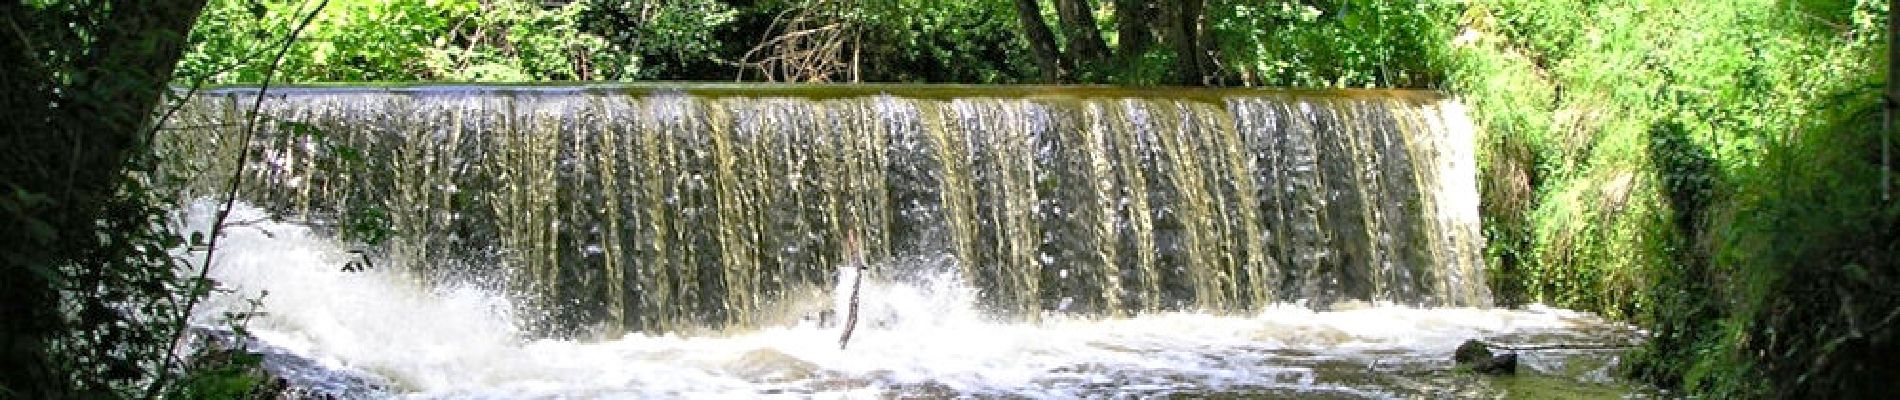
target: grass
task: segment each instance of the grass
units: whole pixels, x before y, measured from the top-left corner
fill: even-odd
[[[1594,311],[1650,326],[1659,335],[1639,355],[1634,374],[1660,384],[1718,396],[1879,394],[1866,378],[1894,369],[1858,351],[1887,350],[1894,331],[1885,311],[1895,309],[1893,288],[1894,208],[1870,195],[1879,174],[1877,134],[1867,123],[1877,105],[1887,3],[1753,0],[1683,2],[1503,0],[1470,5],[1458,19],[1448,53],[1446,89],[1467,102],[1484,132],[1480,141],[1481,189],[1494,291],[1504,303],[1536,302]]]

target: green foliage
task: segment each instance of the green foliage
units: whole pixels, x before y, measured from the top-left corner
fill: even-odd
[[[238,350],[222,350],[201,355],[191,367],[195,373],[181,378],[175,395],[182,398],[205,399],[227,399],[268,398],[262,389],[268,388],[261,383],[267,378],[265,373],[261,368],[262,356]]]
[[[1900,392],[1883,379],[1900,370],[1900,362],[1884,355],[1894,353],[1900,333],[1900,293],[1893,289],[1900,279],[1900,209],[1892,199],[1883,198],[1881,180],[1895,171],[1883,163],[1878,86],[1868,85],[1817,98],[1837,106],[1818,110],[1814,122],[1804,123],[1788,142],[1773,144],[1759,168],[1744,177],[1717,217],[1723,220],[1713,226],[1714,257],[1731,271],[1730,311],[1718,325],[1724,328],[1706,342],[1713,355],[1686,367],[1685,384],[1730,396],[1765,394],[1785,398],[1836,396],[1847,398],[1889,398]]]
[[[744,56],[758,45],[793,32],[775,30],[798,10],[818,10],[816,25],[840,24],[851,29],[849,48],[832,55],[856,66],[865,81],[995,83],[1036,81],[1037,71],[1009,0],[946,2],[911,0],[799,0],[744,2],[713,0],[579,1],[553,9],[532,1],[418,0],[339,0],[324,11],[284,62],[281,74],[289,82],[457,81],[488,82],[657,79],[725,80],[737,76]],[[1213,0],[1206,3],[1206,31],[1200,36],[1217,64],[1210,73],[1226,84],[1320,87],[1429,87],[1440,81],[1447,21],[1458,8],[1450,3],[1424,2],[1278,0],[1266,2]],[[258,82],[267,69],[252,62],[267,43],[286,34],[304,3],[281,0],[214,0],[194,35],[197,45],[184,64],[185,71],[218,71],[212,83]],[[1181,64],[1163,45],[1107,63],[1076,65],[1076,80],[1083,83],[1155,84],[1169,81]],[[1097,27],[1112,27],[1108,1],[1097,1]]]
[[[582,20],[595,13],[591,2],[579,2],[558,8],[542,8],[538,2],[513,1],[483,2],[472,0],[338,0],[325,7],[283,60],[278,75],[285,82],[343,82],[432,80],[445,81],[502,82],[565,80],[629,79],[639,75],[639,64],[607,38],[583,30]],[[211,74],[213,83],[252,83],[261,81],[271,68],[256,59],[287,34],[311,3],[268,0],[214,0],[194,32],[194,48],[181,67],[187,73]]]
[[[0,395],[29,398],[121,398],[160,394],[172,384],[172,344],[189,310],[182,305],[208,288],[204,282],[182,278],[177,272],[185,265],[171,254],[186,242],[167,228],[175,197],[167,196],[170,183],[155,172],[160,164],[148,150],[153,116],[184,45],[184,31],[198,14],[195,3],[125,2],[70,2],[0,5],[0,17],[11,29],[0,46],[10,61],[0,64],[0,83],[9,94],[0,105],[0,148],[7,149],[0,162],[0,207],[5,210],[5,226],[26,228],[0,230],[0,346]]]
[[[275,119],[267,116],[260,116],[275,125],[275,131],[282,134],[280,146],[304,146],[314,153],[315,170],[323,171],[356,171],[365,169],[368,162],[363,155],[364,151],[310,123]],[[396,233],[388,211],[380,206],[372,204],[342,209],[336,219],[341,223],[336,233],[341,239],[371,246],[381,245]]]
[[[1458,8],[1447,2],[1397,2],[1374,0],[1316,1],[1311,0],[1249,1],[1215,0],[1208,2],[1208,19],[1217,48],[1229,73],[1239,75],[1243,83],[1271,86],[1320,87],[1428,87],[1438,82],[1443,67],[1437,65],[1444,42],[1450,39],[1447,22]]]
[[[247,299],[248,310],[240,312],[225,312],[221,320],[231,332],[229,343],[214,335],[202,335],[194,338],[202,348],[193,353],[186,366],[188,373],[178,378],[176,383],[172,384],[167,397],[201,399],[252,399],[279,398],[282,390],[281,382],[265,383],[270,378],[263,368],[263,356],[249,351],[240,344],[243,336],[250,335],[244,324],[262,307],[261,299]]]
[[[1035,81],[1037,72],[1009,0],[946,2],[911,0],[798,0],[743,2],[715,0],[580,1],[552,9],[531,1],[419,0],[341,0],[326,9],[285,61],[281,72],[288,82],[444,81],[503,82],[570,80],[677,79],[722,80],[736,77],[743,57],[757,45],[793,32],[775,30],[795,10],[818,9],[818,25],[839,24],[850,27],[852,48],[833,55],[855,64],[865,81],[1006,83]],[[1440,81],[1447,21],[1458,8],[1450,3],[1422,2],[1278,0],[1266,2],[1213,0],[1206,3],[1206,31],[1200,36],[1217,64],[1210,73],[1226,84],[1322,87],[1429,87]],[[247,61],[258,57],[262,44],[283,36],[304,3],[281,0],[214,0],[196,31],[197,47],[184,63],[186,71],[219,71],[213,83],[258,82],[267,69]],[[1157,84],[1168,81],[1180,64],[1164,46],[1148,46],[1146,51],[1110,63],[1073,66],[1081,83]],[[1110,27],[1109,1],[1097,1],[1097,27]]]
[[[280,74],[287,82],[443,81],[498,82],[658,79],[723,80],[738,76],[736,62],[757,44],[770,39],[767,29],[789,9],[830,3],[822,1],[729,2],[714,0],[577,1],[554,9],[535,1],[415,0],[339,0],[325,10],[284,61]],[[824,16],[854,27],[857,46],[851,50],[868,80],[919,82],[1013,82],[1031,74],[1006,1],[930,2],[911,0],[882,0],[857,3]],[[269,42],[286,34],[304,3],[275,0],[214,0],[195,33],[197,47],[183,64],[186,71],[216,72],[214,83],[259,82],[268,68],[251,62]]]
[[[1715,397],[1889,395],[1870,383],[1895,367],[1874,355],[1891,349],[1892,329],[1879,324],[1894,306],[1892,291],[1878,288],[1891,278],[1893,208],[1871,198],[1878,167],[1864,113],[1874,102],[1864,81],[1875,75],[1886,2],[1756,1],[1669,2],[1529,1],[1474,3],[1460,17],[1449,58],[1448,88],[1466,100],[1484,131],[1480,146],[1483,203],[1494,287],[1505,301],[1543,302],[1630,318],[1649,326],[1657,334],[1637,355],[1633,373],[1653,382]]]
[[[0,64],[0,83],[9,94],[0,103],[0,171],[0,216],[6,226],[25,228],[0,230],[0,398],[147,398],[215,393],[193,391],[199,381],[217,381],[226,388],[253,382],[216,368],[180,364],[179,343],[195,302],[210,293],[216,283],[183,273],[193,269],[184,249],[200,244],[200,237],[186,238],[173,231],[172,211],[179,209],[177,191],[184,184],[165,170],[172,165],[152,152],[152,139],[164,122],[157,112],[173,92],[167,89],[187,45],[186,33],[202,7],[202,2],[75,1],[0,5],[0,19],[12,30],[0,42],[0,53],[8,54],[9,62]],[[255,367],[255,359],[241,357],[221,365]]]
[[[398,0],[394,1],[337,1],[321,12],[303,40],[304,45],[294,46],[281,67],[285,77],[320,76],[342,81],[369,81],[410,80],[429,74],[422,61],[427,57],[434,38],[443,32],[458,18],[457,11],[472,11],[462,4],[446,3],[429,4],[421,0]],[[269,69],[267,63],[252,63],[260,68]]]
[[[867,81],[1008,83],[1024,81],[1035,74],[1026,43],[1017,35],[1014,12],[1007,1],[983,0],[979,1],[945,2],[910,0],[869,0],[861,2],[861,9],[852,15],[864,32],[863,63]]]
[[[740,17],[740,10],[725,2],[710,0],[654,1],[650,0],[632,1],[597,0],[584,2],[577,9],[578,15],[574,20],[581,31],[601,37],[618,50],[628,53],[624,62],[632,66],[614,77],[646,79],[677,79],[689,77],[704,77],[705,69],[724,69],[712,61],[733,50],[725,41],[723,33]],[[732,75],[720,75],[721,80]]]
[[[593,3],[577,2],[558,9],[543,9],[537,3],[508,1],[488,3],[474,13],[474,17],[464,22],[475,28],[465,28],[467,44],[437,50],[432,68],[442,79],[472,81],[588,80],[611,80],[632,78],[638,73],[638,65],[604,37],[581,30],[580,23]]]
[[[1811,60],[1831,45],[1823,41],[1794,42],[1799,36],[1769,37],[1770,33],[1786,30],[1771,15],[1775,7],[1765,2],[1691,3],[1538,2],[1482,4],[1466,10],[1455,44],[1451,89],[1466,96],[1486,130],[1484,160],[1487,218],[1492,222],[1493,266],[1521,279],[1518,284],[1525,300],[1594,309],[1616,315],[1636,315],[1645,302],[1637,289],[1647,286],[1643,271],[1675,265],[1672,252],[1693,251],[1693,242],[1670,243],[1669,237],[1687,234],[1686,227],[1665,225],[1676,219],[1665,195],[1670,177],[1651,173],[1671,160],[1657,160],[1648,144],[1652,125],[1681,126],[1683,142],[1706,150],[1713,163],[1708,176],[1726,176],[1756,163],[1763,136],[1799,117],[1798,96],[1809,83],[1795,79],[1805,66],[1793,60]],[[1694,16],[1696,20],[1655,20],[1657,14]],[[1732,25],[1738,29],[1709,31],[1702,27]],[[1684,38],[1657,42],[1657,37]]]

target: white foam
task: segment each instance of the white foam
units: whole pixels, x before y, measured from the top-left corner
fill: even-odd
[[[864,282],[863,316],[847,350],[838,349],[838,328],[808,323],[703,337],[631,335],[607,342],[524,339],[506,296],[464,286],[430,288],[389,267],[353,273],[339,271],[352,256],[341,244],[291,224],[262,223],[230,230],[211,276],[240,293],[220,296],[203,315],[241,306],[237,299],[263,293],[264,316],[250,322],[257,338],[337,369],[362,371],[387,378],[401,396],[424,398],[576,397],[581,398],[724,398],[772,395],[831,397],[877,397],[903,392],[933,397],[955,395],[1014,395],[1041,398],[1239,388],[1314,390],[1378,397],[1395,395],[1361,382],[1337,382],[1320,373],[1327,365],[1352,364],[1377,372],[1384,364],[1435,364],[1466,338],[1551,336],[1591,339],[1621,328],[1579,313],[1545,308],[1523,310],[1417,309],[1380,304],[1349,311],[1319,312],[1287,304],[1242,317],[1168,312],[1123,319],[1049,317],[1038,323],[995,323],[973,307],[975,293],[947,273],[900,283],[868,274]],[[198,204],[185,214],[194,227],[208,226],[209,204]],[[232,220],[262,219],[263,212],[242,206]]]

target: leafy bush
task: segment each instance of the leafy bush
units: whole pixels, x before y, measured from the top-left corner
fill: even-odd
[[[279,67],[280,80],[288,82],[462,81],[497,82],[630,79],[639,75],[639,63],[608,39],[583,30],[581,20],[592,13],[592,3],[579,2],[552,9],[541,7],[538,2],[457,0],[332,0],[292,49]],[[194,31],[195,47],[181,68],[188,73],[215,73],[212,83],[253,83],[261,81],[270,66],[257,61],[263,49],[285,35],[310,3],[270,0],[214,0]]]
[[[572,20],[581,31],[604,39],[614,49],[623,53],[628,66],[612,79],[678,79],[709,78],[728,79],[731,74],[711,75],[709,70],[724,70],[716,60],[734,49],[725,42],[739,37],[728,32],[742,11],[725,2],[713,0],[656,1],[652,0],[624,1],[597,0],[582,2],[576,8],[578,15]],[[756,34],[746,39],[756,39]]]
[[[1469,103],[1484,131],[1481,145],[1482,192],[1495,290],[1508,301],[1544,302],[1635,319],[1657,333],[1638,355],[1633,373],[1657,383],[1719,397],[1881,395],[1873,377],[1892,373],[1895,367],[1871,354],[1890,349],[1893,330],[1882,324],[1894,301],[1890,291],[1876,288],[1891,281],[1892,208],[1869,198],[1877,170],[1865,111],[1874,104],[1865,78],[1874,74],[1885,15],[1885,2],[1758,1],[1666,2],[1525,1],[1472,4],[1459,19],[1447,86]]]
[[[1026,81],[1036,73],[1027,53],[1027,45],[1016,32],[1015,17],[1007,2],[992,1],[935,2],[911,0],[863,1],[864,6],[853,16],[865,31],[862,66],[867,81],[886,82],[935,82],[1006,83]]]
[[[1224,67],[1250,85],[1306,87],[1430,87],[1440,82],[1443,43],[1451,38],[1446,21],[1454,17],[1457,7],[1447,2],[1395,2],[1375,0],[1321,1],[1302,0],[1258,1],[1213,0],[1208,4],[1208,19],[1217,48],[1224,59]]]

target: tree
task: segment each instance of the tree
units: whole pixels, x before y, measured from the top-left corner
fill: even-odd
[[[1117,63],[1125,68],[1138,62],[1140,57],[1147,52],[1153,37],[1149,27],[1152,22],[1152,17],[1155,13],[1153,4],[1142,0],[1115,0],[1115,19],[1117,30],[1117,40],[1120,47]]]
[[[1165,45],[1171,57],[1167,75],[1160,82],[1184,85],[1203,85],[1216,72],[1209,69],[1212,63],[1204,42],[1210,40],[1204,21],[1205,0],[1160,1],[1152,0],[1116,0],[1112,1],[1118,44],[1111,50],[1101,35],[1095,5],[1090,0],[1055,0],[1058,22],[1066,42],[1066,48],[1058,48],[1057,39],[1043,18],[1038,0],[1014,0],[1023,32],[1043,69],[1044,79],[1050,81],[1117,81],[1127,83],[1138,83],[1148,80],[1139,74],[1143,59],[1156,44]]]
[[[1093,64],[1097,65],[1107,62],[1108,48],[1100,33],[1093,15],[1094,5],[1088,0],[1056,0],[1059,20],[1064,29],[1068,45],[1068,57],[1079,64]]]
[[[175,290],[176,276],[164,251],[168,240],[154,224],[164,212],[146,204],[140,180],[128,179],[128,171],[150,167],[149,126],[185,47],[187,33],[205,4],[204,0],[102,0],[96,1],[0,3],[0,52],[8,61],[0,64],[0,113],[0,215],[0,279],[0,395],[30,398],[115,397],[152,375],[149,351],[128,350],[125,346],[169,340],[123,310],[152,310]]]
[[[1022,28],[1036,59],[1044,82],[1049,83],[1056,83],[1062,81],[1066,76],[1060,54],[1056,44],[1056,39],[1053,33],[1041,17],[1041,9],[1037,0],[1014,0]]]
[[[1174,83],[1185,85],[1200,85],[1206,74],[1204,66],[1206,60],[1199,43],[1201,37],[1200,20],[1202,12],[1202,1],[1198,0],[1163,2],[1160,6],[1159,30],[1163,31],[1163,39],[1172,50],[1174,55]]]

